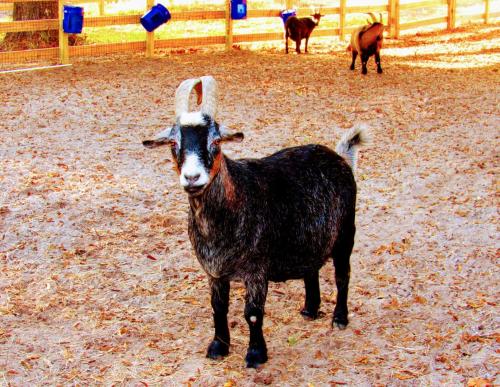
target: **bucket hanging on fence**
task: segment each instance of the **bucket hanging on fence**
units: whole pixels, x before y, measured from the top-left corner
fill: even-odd
[[[64,5],[63,10],[63,31],[66,33],[77,34],[82,32],[83,24],[83,18],[84,14],[83,7],[78,6]]]
[[[294,9],[291,9],[287,10],[283,10],[281,13],[281,17],[282,19],[284,24],[285,24],[288,18],[292,16],[296,16],[296,10]]]
[[[247,0],[231,0],[231,18],[234,20],[246,19],[247,15]]]
[[[148,32],[152,32],[161,25],[165,23],[171,19],[171,15],[167,8],[160,4],[155,4],[146,14],[141,17],[140,21],[142,25]]]

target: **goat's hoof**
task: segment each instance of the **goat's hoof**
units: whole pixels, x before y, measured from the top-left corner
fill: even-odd
[[[212,359],[216,360],[221,359],[225,356],[227,356],[229,352],[229,345],[221,341],[217,340],[213,340],[210,344],[207,351],[206,357]]]
[[[383,72],[382,68],[378,68],[377,71],[377,73],[382,74]]]
[[[367,70],[365,69],[363,69],[362,72],[363,75],[366,75],[367,74]]]
[[[346,315],[334,315],[332,325],[334,324],[334,325],[338,327],[339,330],[345,330],[348,324],[348,319]]]
[[[350,67],[350,70],[355,70],[355,68],[352,64]]]
[[[320,318],[321,318],[326,314],[323,312],[318,310],[314,311],[315,310],[309,310],[305,308],[303,308],[300,312],[303,317],[307,320],[314,320]]]
[[[245,359],[247,368],[257,368],[268,360],[267,353],[267,349],[264,347],[255,347],[253,348],[249,348]]]

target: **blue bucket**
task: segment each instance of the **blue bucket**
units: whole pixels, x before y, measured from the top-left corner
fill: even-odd
[[[160,4],[155,4],[146,14],[141,17],[140,21],[142,25],[148,32],[152,32],[161,25],[167,22],[171,17],[171,15],[167,8]]]
[[[281,13],[281,17],[282,19],[284,24],[285,24],[288,18],[292,16],[296,16],[296,10],[294,9],[291,9],[287,10],[283,10]]]
[[[84,14],[83,7],[67,5],[64,5],[63,10],[63,31],[66,33],[76,34],[82,32],[83,24],[83,16]]]
[[[231,0],[231,18],[234,20],[246,19],[247,15],[247,0]]]

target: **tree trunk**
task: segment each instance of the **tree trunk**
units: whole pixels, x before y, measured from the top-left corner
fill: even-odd
[[[39,48],[54,47],[58,47],[58,30],[46,30],[44,31],[14,32],[6,34],[3,43],[4,48],[11,50],[18,50]],[[47,19],[58,19],[58,1],[37,1],[35,2],[26,2],[14,3],[13,21],[21,21]]]

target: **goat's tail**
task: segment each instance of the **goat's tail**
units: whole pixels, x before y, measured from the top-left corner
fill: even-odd
[[[356,165],[358,148],[370,142],[369,132],[366,126],[357,126],[359,127],[354,127],[344,134],[342,138],[335,148],[336,152],[344,158],[351,167],[354,172]]]

